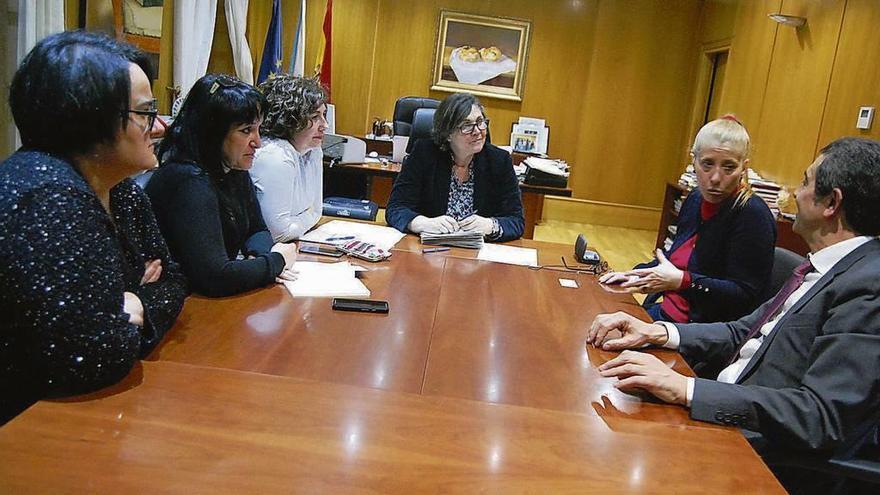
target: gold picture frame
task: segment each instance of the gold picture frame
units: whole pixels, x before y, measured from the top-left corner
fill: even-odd
[[[431,90],[451,92],[468,92],[476,95],[522,102],[525,72],[527,63],[531,28],[531,21],[518,19],[493,17],[447,11],[440,12]]]

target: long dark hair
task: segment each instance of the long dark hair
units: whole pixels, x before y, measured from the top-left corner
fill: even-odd
[[[238,125],[256,121],[264,112],[267,105],[265,98],[256,88],[233,77],[225,75],[209,74],[199,79],[192,87],[160,146],[159,155],[163,164],[170,161],[194,163],[208,174],[216,184],[224,177],[222,149],[224,140],[229,130]]]

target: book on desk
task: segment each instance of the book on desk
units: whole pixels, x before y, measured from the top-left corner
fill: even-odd
[[[364,199],[360,199],[337,197],[324,198],[323,205],[323,215],[327,216],[344,217],[352,218],[362,220],[374,221],[378,212],[378,205],[374,202]]]

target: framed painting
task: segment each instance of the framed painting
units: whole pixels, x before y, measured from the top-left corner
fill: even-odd
[[[467,92],[482,96],[521,101],[530,39],[531,22],[526,20],[492,17],[446,11],[441,11],[439,22],[431,89],[452,92]]]

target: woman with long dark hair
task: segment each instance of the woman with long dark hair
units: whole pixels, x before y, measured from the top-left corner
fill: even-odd
[[[233,295],[270,284],[278,279],[293,279],[292,267],[296,257],[296,246],[280,243],[274,244],[264,222],[248,171],[252,165],[256,150],[261,146],[259,129],[266,106],[265,98],[252,86],[226,75],[205,75],[194,84],[160,147],[161,165],[145,188],[152,201],[160,227],[175,259],[179,260],[194,292],[213,297]]]

